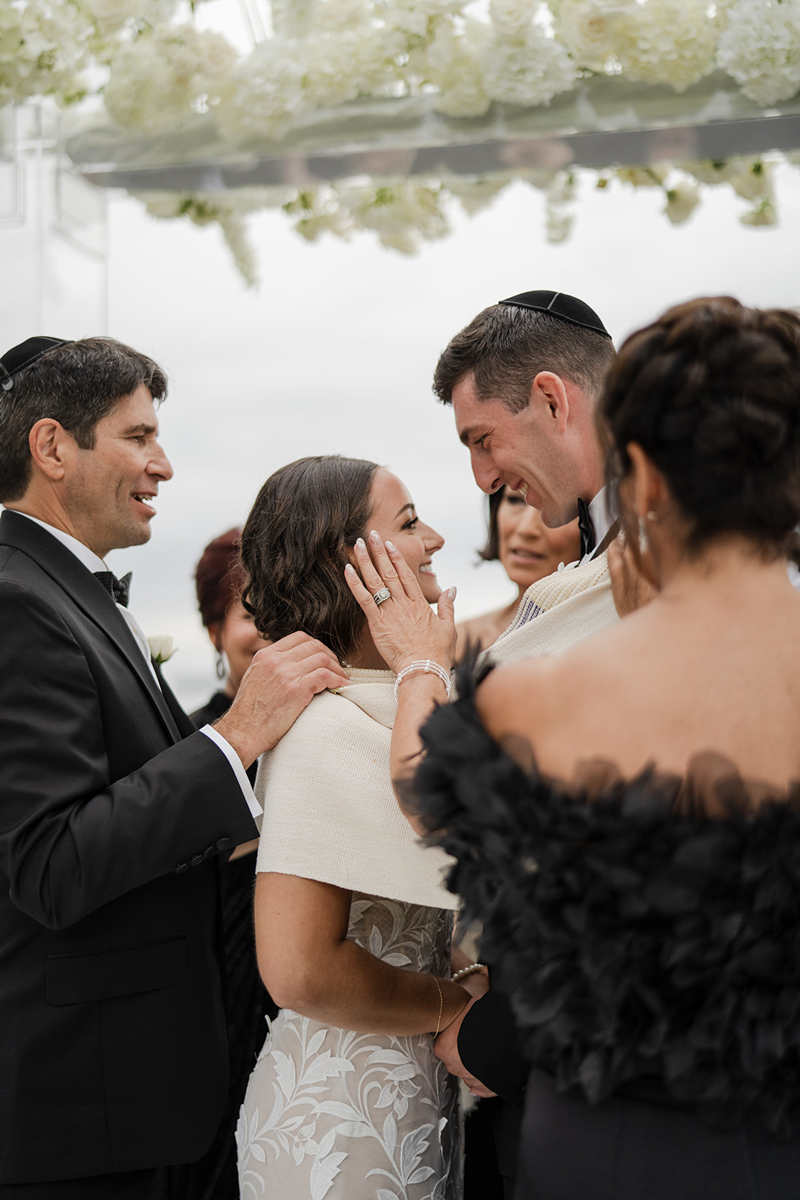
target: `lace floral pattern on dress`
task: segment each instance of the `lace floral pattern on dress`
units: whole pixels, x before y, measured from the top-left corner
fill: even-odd
[[[285,1009],[269,1027],[267,1039],[250,1080],[237,1131],[241,1196],[246,1200],[382,1200],[459,1200],[461,1193],[461,1147],[456,1085],[434,1054],[430,1034],[407,1037],[358,1033],[328,1026]],[[448,974],[452,920],[451,912],[353,893],[348,937],[378,958],[394,966],[434,974]]]

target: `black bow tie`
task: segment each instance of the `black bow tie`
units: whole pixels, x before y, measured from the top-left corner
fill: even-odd
[[[594,550],[597,543],[595,531],[589,506],[583,499],[577,498],[580,541],[580,553],[581,559]]]
[[[96,577],[115,602],[125,607],[128,607],[129,592],[132,573],[128,573],[121,579],[117,579],[115,575],[109,571],[94,572]]]

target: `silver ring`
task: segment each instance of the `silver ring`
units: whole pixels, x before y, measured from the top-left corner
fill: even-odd
[[[376,605],[380,606],[385,600],[392,598],[390,590],[385,587],[380,589],[373,595],[373,599]]]

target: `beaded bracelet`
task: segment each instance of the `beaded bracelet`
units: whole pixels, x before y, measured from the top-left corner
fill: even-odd
[[[451,692],[451,685],[450,674],[439,664],[429,659],[414,661],[402,670],[396,679],[394,686],[394,696],[397,701],[400,683],[409,675],[418,672],[435,673],[445,686],[447,700],[449,700]]]
[[[475,962],[461,969],[451,976],[451,981],[456,982],[474,973],[486,971],[487,969],[485,965],[481,963]]]

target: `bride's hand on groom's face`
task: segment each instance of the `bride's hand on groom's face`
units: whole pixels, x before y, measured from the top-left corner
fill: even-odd
[[[361,539],[355,544],[354,553],[358,570],[348,564],[344,574],[349,587],[366,616],[375,646],[389,668],[397,674],[414,660],[431,659],[449,671],[455,656],[456,639],[454,615],[455,587],[440,595],[435,611],[424,597],[415,574],[408,566],[401,552],[391,543],[386,543],[373,531],[369,538],[369,550]],[[377,605],[373,597],[381,588],[388,588],[391,598]]]

